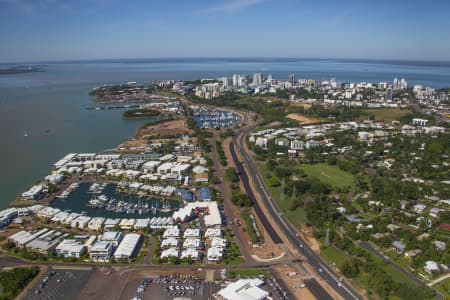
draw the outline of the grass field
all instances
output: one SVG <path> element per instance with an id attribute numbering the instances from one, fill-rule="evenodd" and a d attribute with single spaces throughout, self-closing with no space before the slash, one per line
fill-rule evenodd
<path id="1" fill-rule="evenodd" d="M 290 205 L 293 200 L 288 196 L 285 197 L 285 199 L 281 199 L 281 187 L 270 187 L 267 183 L 267 174 L 269 173 L 264 163 L 257 162 L 256 164 L 266 182 L 266 186 L 267 186 L 271 196 L 275 201 L 277 205 L 283 212 L 286 217 L 293 225 L 297 227 L 302 224 L 306 223 L 306 214 L 304 210 L 300 207 L 293 211 L 289 209 Z"/>
<path id="2" fill-rule="evenodd" d="M 241 269 L 239 270 L 229 270 L 227 274 L 227 278 L 231 279 L 236 278 L 251 278 L 261 276 L 270 276 L 270 271 L 258 269 Z"/>
<path id="3" fill-rule="evenodd" d="M 449 299 L 450 295 L 450 278 L 448 278 L 444 280 L 433 286 L 431 287 L 438 291 L 442 294 Z"/>
<path id="4" fill-rule="evenodd" d="M 334 264 L 338 267 L 340 267 L 343 263 L 344 262 L 349 259 L 348 255 L 346 254 L 342 251 L 334 247 L 330 246 L 323 249 L 322 249 L 321 253 L 327 261 L 331 263 L 331 265 L 335 265 Z"/>
<path id="5" fill-rule="evenodd" d="M 381 108 L 379 109 L 365 109 L 364 112 L 371 116 L 375 116 L 374 117 L 376 121 L 381 121 L 390 122 L 394 120 L 397 120 L 411 112 L 412 111 L 408 109 L 388 108 Z M 363 115 L 362 119 L 367 119 Z"/>
<path id="6" fill-rule="evenodd" d="M 329 165 L 324 163 L 317 164 L 311 164 L 313 165 L 306 164 L 302 164 L 300 167 L 308 176 L 316 178 L 323 182 L 339 188 L 352 186 L 354 183 L 354 176 L 347 172 L 340 170 L 338 166 Z"/>

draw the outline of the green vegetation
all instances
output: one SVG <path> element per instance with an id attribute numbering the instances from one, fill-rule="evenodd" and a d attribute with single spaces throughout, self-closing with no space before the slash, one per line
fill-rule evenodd
<path id="1" fill-rule="evenodd" d="M 130 109 L 132 110 L 128 110 L 123 113 L 123 118 L 143 118 L 159 116 L 161 114 L 159 111 L 150 109 Z"/>
<path id="2" fill-rule="evenodd" d="M 234 270 L 229 270 L 227 273 L 227 279 L 244 278 L 251 278 L 263 276 L 268 278 L 271 274 L 269 270 L 259 269 L 242 269 L 236 270 L 232 269 Z"/>
<path id="3" fill-rule="evenodd" d="M 243 193 L 238 190 L 233 190 L 231 199 L 233 204 L 240 207 L 250 207 L 252 204 L 250 199 L 247 195 Z"/>
<path id="4" fill-rule="evenodd" d="M 244 262 L 239 249 L 235 241 L 234 236 L 230 228 L 226 227 L 224 232 L 224 236 L 227 241 L 229 245 L 226 252 L 224 254 L 221 264 L 228 265 L 236 265 L 241 263 Z"/>
<path id="5" fill-rule="evenodd" d="M 450 294 L 450 278 L 448 278 L 434 285 L 433 288 L 434 288 L 447 297 L 447 299 L 449 298 Z"/>
<path id="6" fill-rule="evenodd" d="M 327 260 L 332 260 L 340 269 L 343 275 L 349 278 L 354 278 L 363 285 L 370 295 L 375 293 L 383 299 L 434 299 L 434 291 L 424 285 L 418 285 L 403 274 L 399 272 L 376 257 L 355 245 L 350 239 L 331 234 L 331 242 L 337 249 L 327 250 L 332 247 L 327 247 L 325 251 Z M 343 255 L 347 255 L 346 259 Z"/>
<path id="7" fill-rule="evenodd" d="M 220 141 L 216 141 L 216 150 L 218 157 L 219 160 L 222 165 L 225 166 L 227 165 L 227 159 L 224 151 L 222 147 L 222 142 Z"/>
<path id="8" fill-rule="evenodd" d="M 109 100 L 110 97 L 115 96 L 131 96 L 136 97 L 136 90 L 140 90 L 141 93 L 151 93 L 154 91 L 154 87 L 150 86 L 145 86 L 133 84 L 121 84 L 117 85 L 111 85 L 99 87 L 90 91 L 89 94 L 91 96 L 95 96 L 99 100 Z"/>
<path id="9" fill-rule="evenodd" d="M 347 172 L 343 171 L 337 166 L 324 163 L 319 163 L 317 164 L 301 164 L 300 167 L 308 177 L 313 177 L 318 179 L 322 182 L 331 186 L 340 188 L 349 187 L 353 186 L 355 180 L 353 175 Z"/>
<path id="10" fill-rule="evenodd" d="M 227 181 L 233 183 L 237 183 L 239 180 L 239 178 L 235 168 L 234 167 L 230 167 L 226 169 L 225 170 L 225 174 L 224 176 Z"/>
<path id="11" fill-rule="evenodd" d="M 37 275 L 39 271 L 39 267 L 19 267 L 6 271 L 0 272 L 0 300 L 12 299 L 17 296 L 22 289 Z"/>
<path id="12" fill-rule="evenodd" d="M 377 121 L 390 122 L 394 120 L 399 120 L 403 117 L 411 113 L 411 109 L 403 109 L 383 108 L 375 109 L 366 109 L 362 112 L 366 115 L 371 119 Z M 365 116 L 360 118 L 365 119 Z"/>
<path id="13" fill-rule="evenodd" d="M 210 152 L 211 150 L 210 149 L 211 147 L 209 143 L 208 138 L 212 138 L 212 134 L 208 132 L 204 131 L 202 131 L 194 119 L 194 118 L 191 117 L 187 119 L 187 125 L 189 129 L 193 131 L 193 136 L 197 137 L 199 145 L 202 150 L 206 152 Z"/>
<path id="14" fill-rule="evenodd" d="M 260 244 L 264 242 L 263 238 L 260 233 L 260 232 L 256 230 L 257 226 L 255 219 L 250 208 L 242 210 L 240 214 L 246 225 L 246 230 L 253 244 Z"/>

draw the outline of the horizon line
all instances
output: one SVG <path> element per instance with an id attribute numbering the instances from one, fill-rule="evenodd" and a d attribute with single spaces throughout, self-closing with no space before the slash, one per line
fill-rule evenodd
<path id="1" fill-rule="evenodd" d="M 344 58 L 334 57 L 292 57 L 262 56 L 256 56 L 252 57 L 248 56 L 210 56 L 212 57 L 204 56 L 185 56 L 187 57 L 179 56 L 180 57 L 174 56 L 172 57 L 151 57 L 129 58 L 81 58 L 77 59 L 33 60 L 28 60 L 5 62 L 0 61 L 0 65 L 37 64 L 75 63 L 80 62 L 103 62 L 126 61 L 160 60 L 172 61 L 179 60 L 325 60 L 348 61 L 361 61 L 384 62 L 400 62 L 423 63 L 450 63 L 450 60 L 428 60 L 396 58 L 354 58 L 348 57 Z"/>

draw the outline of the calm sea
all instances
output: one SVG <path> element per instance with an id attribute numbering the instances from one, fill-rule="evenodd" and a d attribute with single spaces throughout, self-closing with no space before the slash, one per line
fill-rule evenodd
<path id="1" fill-rule="evenodd" d="M 51 63 L 43 63 L 46 72 L 11 75 L 0 75 L 0 131 L 1 136 L 0 159 L 0 208 L 4 208 L 19 194 L 50 171 L 53 163 L 69 152 L 95 152 L 114 147 L 123 140 L 133 135 L 143 121 L 122 120 L 120 111 L 87 111 L 85 107 L 93 104 L 93 100 L 87 94 L 92 87 L 106 83 L 121 83 L 131 81 L 143 83 L 158 79 L 193 79 L 229 76 L 235 73 L 251 74 L 254 72 L 271 73 L 274 78 L 287 78 L 289 74 L 295 74 L 297 78 L 326 79 L 334 77 L 339 81 L 392 81 L 394 77 L 405 77 L 410 84 L 420 83 L 437 88 L 450 86 L 450 63 L 442 63 L 378 61 L 289 59 L 176 59 L 172 60 L 127 60 Z M 29 137 L 23 137 L 26 130 Z"/>

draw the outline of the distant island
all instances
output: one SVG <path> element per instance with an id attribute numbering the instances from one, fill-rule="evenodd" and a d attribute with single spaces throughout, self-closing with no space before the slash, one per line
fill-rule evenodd
<path id="1" fill-rule="evenodd" d="M 40 66 L 13 66 L 15 67 L 1 68 L 0 69 L 0 75 L 17 74 L 27 73 L 36 72 L 44 72 L 44 68 Z"/>

